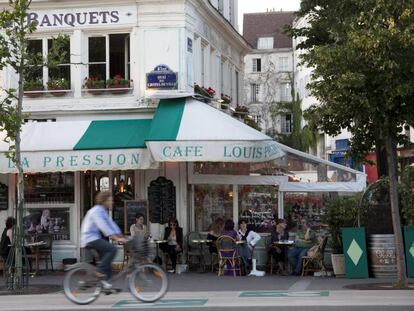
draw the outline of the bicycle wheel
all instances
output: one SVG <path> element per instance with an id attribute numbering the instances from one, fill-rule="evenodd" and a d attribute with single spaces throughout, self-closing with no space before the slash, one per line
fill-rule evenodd
<path id="1" fill-rule="evenodd" d="M 89 304 L 97 299 L 101 291 L 101 287 L 99 282 L 94 275 L 94 271 L 85 267 L 78 267 L 67 272 L 65 276 L 63 284 L 64 288 L 64 293 L 67 298 L 72 302 L 81 305 Z"/>
<path id="2" fill-rule="evenodd" d="M 157 265 L 151 263 L 139 265 L 130 275 L 128 282 L 130 293 L 137 299 L 144 302 L 153 302 L 163 297 L 167 291 L 168 285 L 168 279 L 166 274 L 162 268 Z"/>

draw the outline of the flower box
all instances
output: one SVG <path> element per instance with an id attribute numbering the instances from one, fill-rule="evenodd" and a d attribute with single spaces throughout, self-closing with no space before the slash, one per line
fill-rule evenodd
<path id="1" fill-rule="evenodd" d="M 106 85 L 112 94 L 123 94 L 128 92 L 130 87 L 130 83 L 133 81 L 123 78 L 120 74 L 116 75 L 111 79 L 106 80 Z"/>
<path id="2" fill-rule="evenodd" d="M 67 92 L 64 92 L 69 89 L 69 81 L 63 78 L 59 78 L 57 79 L 52 79 L 47 82 L 48 90 L 50 91 L 49 93 L 54 96 L 62 96 L 66 95 Z"/>
<path id="3" fill-rule="evenodd" d="M 106 84 L 105 81 L 106 80 L 101 80 L 96 77 L 87 77 L 84 79 L 84 83 L 83 87 L 89 90 L 87 92 L 93 95 L 100 95 L 104 93 Z"/>
<path id="4" fill-rule="evenodd" d="M 32 98 L 36 98 L 41 96 L 45 93 L 41 92 L 42 91 L 44 90 L 44 86 L 42 81 L 40 80 L 27 80 L 29 81 L 25 81 L 23 85 L 24 92 L 24 96 L 26 96 Z"/>

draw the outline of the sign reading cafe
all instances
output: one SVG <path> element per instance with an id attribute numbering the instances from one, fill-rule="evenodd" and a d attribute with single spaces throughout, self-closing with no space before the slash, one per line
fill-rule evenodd
<path id="1" fill-rule="evenodd" d="M 102 25 L 107 25 L 136 24 L 137 20 L 136 8 L 129 6 L 118 6 L 120 7 L 86 8 L 63 9 L 43 10 L 29 12 L 27 19 L 28 23 L 34 23 L 39 29 L 52 28 L 65 28 L 69 27 L 73 28 L 88 27 Z"/>

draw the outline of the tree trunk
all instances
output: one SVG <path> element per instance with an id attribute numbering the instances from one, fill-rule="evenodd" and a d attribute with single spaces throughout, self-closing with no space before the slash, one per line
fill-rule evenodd
<path id="1" fill-rule="evenodd" d="M 396 249 L 397 271 L 397 282 L 394 286 L 400 288 L 407 287 L 406 270 L 405 256 L 404 254 L 402 234 L 400 217 L 398 195 L 398 191 L 397 184 L 398 186 L 397 167 L 397 151 L 396 144 L 392 137 L 388 134 L 385 140 L 385 146 L 387 157 L 388 166 L 389 186 L 390 195 L 391 211 L 393 227 Z"/>
<path id="2" fill-rule="evenodd" d="M 16 134 L 15 145 L 15 159 L 17 171 L 17 193 L 16 220 L 14 240 L 15 248 L 15 271 L 13 279 L 13 289 L 21 289 L 25 284 L 24 279 L 28 277 L 23 275 L 23 264 L 28 265 L 26 257 L 23 263 L 24 232 L 23 224 L 24 204 L 24 174 L 21 159 L 21 133 L 22 115 L 23 93 L 24 69 L 24 62 L 23 57 L 20 58 L 19 71 L 18 70 L 19 81 L 17 107 L 17 116 L 19 124 L 19 129 Z M 20 36 L 20 42 L 21 56 L 24 52 L 24 36 Z"/>
<path id="3" fill-rule="evenodd" d="M 387 154 L 387 153 L 386 149 L 384 145 L 384 140 L 377 138 L 376 141 L 376 146 L 375 150 L 376 154 L 376 166 L 377 170 L 378 178 L 380 178 L 384 176 L 388 176 Z"/>

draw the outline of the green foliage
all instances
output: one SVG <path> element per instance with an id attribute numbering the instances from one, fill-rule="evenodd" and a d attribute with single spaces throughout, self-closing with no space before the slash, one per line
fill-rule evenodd
<path id="1" fill-rule="evenodd" d="M 337 135 L 345 128 L 352 134 L 351 145 L 352 158 L 362 161 L 366 154 L 372 150 L 377 136 L 383 138 L 391 136 L 395 141 L 405 142 L 405 138 L 400 133 L 405 124 L 414 125 L 414 39 L 412 34 L 414 22 L 414 0 L 388 1 L 360 0 L 334 0 L 330 1 L 320 0 L 303 0 L 299 16 L 308 16 L 310 26 L 291 31 L 295 37 L 306 36 L 307 40 L 303 41 L 298 47 L 306 49 L 302 61 L 311 67 L 315 68 L 310 86 L 311 93 L 320 100 L 321 105 L 311 107 L 306 114 L 313 129 L 321 129 L 330 135 Z"/>
<path id="2" fill-rule="evenodd" d="M 47 82 L 48 89 L 61 89 L 66 90 L 70 88 L 70 84 L 69 81 L 63 78 L 59 78 L 55 79 L 52 79 Z"/>
<path id="3" fill-rule="evenodd" d="M 110 87 L 114 88 L 119 87 L 129 87 L 130 83 L 130 80 L 124 78 L 120 75 L 115 75 L 112 79 L 108 79 L 106 82 L 107 86 Z"/>
<path id="4" fill-rule="evenodd" d="M 342 238 L 341 227 L 352 227 L 357 225 L 357 221 L 359 212 L 359 199 L 358 195 L 353 197 L 341 197 L 333 199 L 328 200 L 326 204 L 326 213 L 322 217 L 322 222 L 328 226 L 328 231 L 330 234 L 330 243 L 332 250 L 334 254 L 343 253 L 342 242 Z"/>
<path id="5" fill-rule="evenodd" d="M 292 133 L 288 134 L 278 133 L 267 133 L 269 134 L 277 139 L 281 143 L 293 148 L 304 152 L 308 152 L 310 147 L 314 148 L 317 143 L 317 129 L 312 130 L 306 125 L 302 127 L 302 120 L 303 116 L 302 105 L 302 101 L 299 96 L 299 94 L 295 92 L 293 76 L 289 76 L 291 87 L 291 96 L 292 100 L 289 102 L 278 102 L 271 104 L 270 110 L 273 118 L 288 113 L 292 113 Z"/>
<path id="6" fill-rule="evenodd" d="M 86 77 L 84 81 L 84 87 L 88 88 L 89 89 L 101 89 L 105 88 L 106 85 L 105 80 L 101 80 L 96 77 Z"/>
<path id="7" fill-rule="evenodd" d="M 43 90 L 44 88 L 43 81 L 39 79 L 35 79 L 37 80 L 28 80 L 24 81 L 23 89 L 26 91 L 30 91 Z"/>

